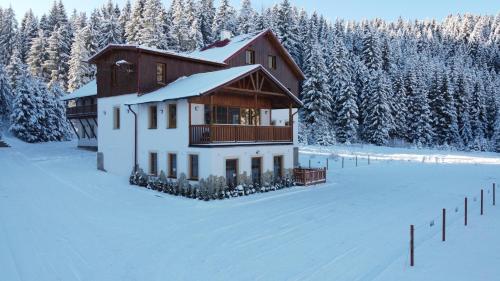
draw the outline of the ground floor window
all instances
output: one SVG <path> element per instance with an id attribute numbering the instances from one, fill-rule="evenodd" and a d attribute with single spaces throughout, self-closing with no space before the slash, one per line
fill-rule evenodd
<path id="1" fill-rule="evenodd" d="M 231 187 L 235 187 L 237 185 L 238 165 L 238 160 L 236 159 L 227 159 L 226 162 L 226 177 L 227 185 Z"/>
<path id="2" fill-rule="evenodd" d="M 283 176 L 283 156 L 274 156 L 273 166 L 273 170 L 275 179 L 282 178 Z"/>
<path id="3" fill-rule="evenodd" d="M 157 152 L 151 152 L 149 156 L 149 174 L 155 176 L 158 174 Z"/>
<path id="4" fill-rule="evenodd" d="M 171 178 L 177 178 L 177 155 L 172 153 L 169 153 L 168 156 L 168 176 Z"/>
<path id="5" fill-rule="evenodd" d="M 262 169 L 262 158 L 260 157 L 253 157 L 251 160 L 251 174 L 252 182 L 260 184 L 261 183 Z"/>
<path id="6" fill-rule="evenodd" d="M 198 159 L 198 155 L 197 155 L 191 154 L 193 155 L 189 155 L 189 179 L 194 180 L 198 180 L 199 176 L 199 168 Z"/>

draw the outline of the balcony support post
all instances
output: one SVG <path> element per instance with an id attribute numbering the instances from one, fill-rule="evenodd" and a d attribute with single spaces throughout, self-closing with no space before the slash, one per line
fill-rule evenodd
<path id="1" fill-rule="evenodd" d="M 191 146 L 192 142 L 192 132 L 191 127 L 192 123 L 191 108 L 191 102 L 188 102 L 189 119 L 188 125 L 189 137 L 189 143 Z"/>

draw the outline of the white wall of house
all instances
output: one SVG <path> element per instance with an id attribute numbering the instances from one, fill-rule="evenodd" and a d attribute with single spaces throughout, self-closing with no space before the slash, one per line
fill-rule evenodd
<path id="1" fill-rule="evenodd" d="M 157 103 L 157 129 L 149 129 L 149 108 L 152 104 L 133 105 L 132 109 L 138 113 L 138 165 L 148 173 L 150 166 L 149 160 L 151 152 L 156 152 L 158 159 L 158 171 L 164 171 L 168 175 L 168 154 L 173 153 L 177 155 L 177 176 L 184 172 L 189 178 L 189 154 L 198 154 L 199 168 L 199 178 L 205 178 L 212 174 L 225 177 L 226 159 L 238 159 L 238 173 L 246 171 L 249 176 L 251 172 L 251 157 L 262 157 L 262 172 L 273 170 L 273 156 L 283 156 L 284 169 L 293 168 L 293 145 L 263 145 L 211 147 L 189 147 L 189 111 L 187 99 L 173 102 L 166 102 Z M 104 167 L 106 171 L 121 175 L 128 176 L 133 168 L 134 138 L 134 120 L 133 115 L 123 104 L 131 100 L 135 95 L 127 95 L 115 97 L 100 98 L 98 102 L 99 142 L 99 150 L 104 156 Z M 191 104 L 192 124 L 203 124 L 204 118 L 204 109 L 202 104 Z M 168 105 L 171 103 L 177 104 L 177 128 L 168 129 Z M 121 109 L 121 124 L 118 130 L 113 130 L 113 107 L 119 105 Z M 280 111 L 273 110 L 272 119 L 284 118 L 288 121 L 288 109 Z M 294 140 L 297 131 L 294 127 Z"/>

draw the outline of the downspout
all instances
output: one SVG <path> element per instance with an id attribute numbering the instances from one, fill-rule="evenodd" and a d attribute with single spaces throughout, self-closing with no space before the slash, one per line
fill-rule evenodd
<path id="1" fill-rule="evenodd" d="M 137 141 L 138 137 L 137 132 L 137 124 L 138 126 L 137 119 L 137 115 L 135 111 L 131 108 L 131 105 L 127 105 L 129 110 L 134 114 L 134 172 L 136 172 L 138 168 L 137 153 Z"/>

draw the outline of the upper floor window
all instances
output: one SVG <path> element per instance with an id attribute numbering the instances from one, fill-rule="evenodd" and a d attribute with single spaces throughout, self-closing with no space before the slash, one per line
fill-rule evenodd
<path id="1" fill-rule="evenodd" d="M 270 55 L 268 57 L 268 67 L 271 69 L 275 70 L 277 69 L 276 56 Z"/>
<path id="2" fill-rule="evenodd" d="M 155 105 L 153 105 L 149 107 L 149 129 L 157 129 L 157 106 Z"/>
<path id="3" fill-rule="evenodd" d="M 177 113 L 177 109 L 176 104 L 169 104 L 168 107 L 168 128 L 171 129 L 176 128 Z"/>
<path id="4" fill-rule="evenodd" d="M 251 50 L 246 50 L 246 64 L 255 64 L 255 51 Z"/>
<path id="5" fill-rule="evenodd" d="M 120 106 L 119 108 L 118 106 L 113 108 L 113 129 L 120 129 Z"/>
<path id="6" fill-rule="evenodd" d="M 161 84 L 162 85 L 166 84 L 166 64 L 162 63 L 157 63 L 156 66 L 156 76 L 157 84 Z"/>

